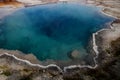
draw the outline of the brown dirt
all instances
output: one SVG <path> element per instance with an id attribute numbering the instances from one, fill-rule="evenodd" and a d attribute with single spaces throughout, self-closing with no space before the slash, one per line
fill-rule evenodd
<path id="1" fill-rule="evenodd" d="M 24 5 L 23 4 L 19 2 L 0 2 L 0 7 L 5 7 L 3 6 L 11 5 L 15 7 L 19 7 Z"/>

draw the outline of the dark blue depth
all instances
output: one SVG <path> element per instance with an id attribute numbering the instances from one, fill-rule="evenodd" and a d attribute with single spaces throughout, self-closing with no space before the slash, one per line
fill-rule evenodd
<path id="1" fill-rule="evenodd" d="M 2 23 L 0 25 L 0 48 L 8 49 L 13 50 L 19 50 L 25 53 L 33 53 L 38 59 L 43 60 L 49 59 L 58 60 L 69 60 L 67 53 L 71 51 L 76 50 L 80 51 L 80 58 L 83 57 L 88 54 L 86 50 L 88 43 L 92 34 L 93 33 L 105 27 L 105 24 L 113 20 L 113 18 L 111 18 L 100 13 L 100 9 L 97 8 L 93 6 L 87 6 L 78 4 L 70 3 L 66 4 L 60 3 L 56 3 L 58 4 L 51 4 L 36 6 L 23 9 L 22 9 L 3 19 Z"/>

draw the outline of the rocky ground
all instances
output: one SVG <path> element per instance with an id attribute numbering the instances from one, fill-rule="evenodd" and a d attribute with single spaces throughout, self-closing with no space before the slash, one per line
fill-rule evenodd
<path id="1" fill-rule="evenodd" d="M 88 68 L 81 68 L 77 67 L 73 69 L 69 69 L 65 72 L 61 72 L 58 68 L 55 67 L 43 68 L 36 66 L 32 66 L 24 62 L 17 60 L 13 57 L 12 56 L 4 55 L 0 56 L 0 80 L 120 80 L 120 19 L 120 0 L 86 0 L 88 4 L 96 5 L 97 6 L 101 6 L 105 8 L 103 11 L 107 14 L 108 14 L 117 18 L 112 24 L 113 28 L 99 32 L 97 36 L 96 34 L 96 41 L 97 45 L 99 45 L 98 49 L 100 53 L 98 59 L 97 58 L 98 63 L 98 67 L 94 69 Z M 0 53 L 0 55 L 4 53 L 14 54 L 18 58 L 30 61 L 31 63 L 40 64 L 42 63 L 39 61 L 31 54 L 26 55 L 21 52 L 17 51 L 13 51 L 3 50 L 1 48 Z M 56 2 L 56 0 L 47 0 L 47 2 Z M 1 10 L 4 10 L 4 8 L 3 8 L 1 9 L 0 10 L 0 15 L 3 14 Z M 11 9 L 5 8 L 9 10 Z M 44 2 L 46 1 L 44 0 L 43 0 Z M 20 0 L 23 1 L 25 0 Z M 73 0 L 69 0 L 71 1 Z M 75 0 L 77 1 L 79 0 Z"/>
<path id="2" fill-rule="evenodd" d="M 0 80 L 63 80 L 62 78 L 62 74 L 60 70 L 56 67 L 51 66 L 44 68 L 37 65 L 32 65 L 32 63 L 36 64 L 40 64 L 40 63 L 36 58 L 36 57 L 31 54 L 26 55 L 19 51 L 5 50 L 0 49 Z M 5 53 L 12 54 L 10 55 L 4 54 Z M 14 55 L 18 58 L 13 57 L 15 56 L 10 56 L 12 55 Z M 27 61 L 22 61 L 23 60 L 28 60 Z M 29 61 L 31 62 L 29 63 L 30 62 L 26 62 Z"/>

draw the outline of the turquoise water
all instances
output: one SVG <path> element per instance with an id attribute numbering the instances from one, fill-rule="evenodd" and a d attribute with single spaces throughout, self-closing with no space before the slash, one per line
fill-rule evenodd
<path id="1" fill-rule="evenodd" d="M 69 60 L 68 53 L 72 51 L 77 50 L 80 52 L 80 58 L 81 58 L 88 54 L 87 51 L 86 46 L 87 48 L 90 39 L 93 33 L 105 27 L 105 23 L 112 21 L 113 19 L 100 13 L 100 9 L 93 6 L 87 6 L 79 4 L 71 3 L 64 4 L 62 3 L 59 3 L 55 4 L 51 4 L 36 6 L 25 8 L 18 11 L 17 11 L 11 15 L 4 18 L 0 24 L 0 48 L 8 49 L 13 50 L 19 50 L 25 53 L 33 53 L 38 59 L 43 60 L 51 59 L 56 60 Z"/>

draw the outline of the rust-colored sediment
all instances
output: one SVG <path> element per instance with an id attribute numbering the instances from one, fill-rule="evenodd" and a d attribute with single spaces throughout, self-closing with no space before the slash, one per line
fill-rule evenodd
<path id="1" fill-rule="evenodd" d="M 14 1 L 12 2 L 0 2 L 0 7 L 3 7 L 9 5 L 16 7 L 20 7 L 24 5 L 23 4 L 19 2 Z"/>

